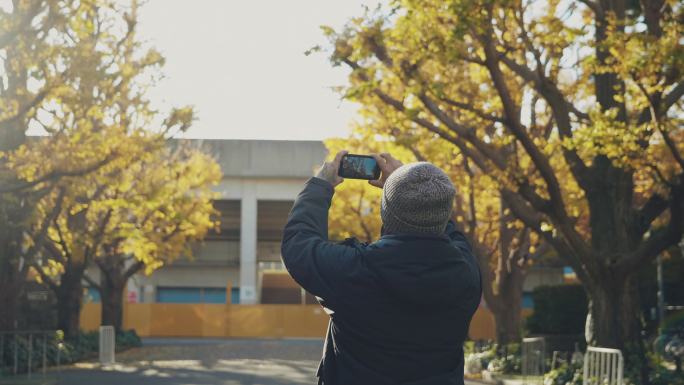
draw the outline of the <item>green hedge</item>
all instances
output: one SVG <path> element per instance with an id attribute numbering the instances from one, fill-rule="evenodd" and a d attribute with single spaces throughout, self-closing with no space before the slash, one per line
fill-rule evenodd
<path id="1" fill-rule="evenodd" d="M 587 298 L 584 289 L 579 285 L 559 285 L 557 286 L 542 286 L 535 288 L 532 294 L 534 305 L 534 312 L 526 321 L 526 328 L 530 334 L 580 334 L 584 332 L 587 312 Z"/>
<path id="2" fill-rule="evenodd" d="M 61 330 L 49 334 L 46 346 L 46 361 L 48 366 L 57 365 L 58 361 L 62 365 L 77 362 L 88 358 L 97 356 L 99 348 L 99 335 L 97 331 L 89 332 L 80 332 L 74 339 L 64 340 Z M 32 371 L 40 370 L 42 366 L 43 354 L 43 335 L 34 335 L 30 349 L 27 335 L 20 335 L 16 342 L 18 363 L 18 371 L 22 373 L 28 371 L 29 351 L 31 351 L 31 363 Z M 5 336 L 1 349 L 0 375 L 3 373 L 8 374 L 13 372 L 14 362 L 15 341 L 12 337 Z M 133 329 L 116 334 L 116 350 L 121 351 L 133 347 L 138 347 L 142 345 L 141 340 Z"/>

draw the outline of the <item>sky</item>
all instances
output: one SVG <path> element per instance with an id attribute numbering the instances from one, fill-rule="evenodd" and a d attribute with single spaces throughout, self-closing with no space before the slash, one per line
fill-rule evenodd
<path id="1" fill-rule="evenodd" d="M 354 104 L 341 100 L 331 87 L 345 84 L 347 69 L 340 67 L 332 67 L 325 53 L 316 53 L 305 57 L 304 52 L 315 45 L 328 43 L 319 28 L 323 24 L 340 28 L 349 18 L 363 14 L 363 4 L 374 8 L 380 0 L 149 0 L 140 12 L 139 37 L 160 51 L 166 57 L 165 78 L 148 96 L 161 107 L 194 105 L 198 113 L 198 119 L 184 136 L 194 138 L 316 140 L 347 135 L 357 108 Z"/>

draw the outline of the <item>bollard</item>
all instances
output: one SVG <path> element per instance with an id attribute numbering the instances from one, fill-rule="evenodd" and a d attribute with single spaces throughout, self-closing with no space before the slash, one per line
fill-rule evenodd
<path id="1" fill-rule="evenodd" d="M 536 377 L 543 376 L 545 372 L 545 341 L 543 337 L 535 337 L 533 338 L 524 338 L 521 347 L 522 352 L 521 363 L 521 368 L 523 379 L 523 384 L 527 385 L 531 380 L 527 377 L 534 376 Z"/>
<path id="2" fill-rule="evenodd" d="M 107 365 L 115 363 L 115 332 L 113 326 L 101 326 L 99 336 L 99 357 L 101 365 Z"/>

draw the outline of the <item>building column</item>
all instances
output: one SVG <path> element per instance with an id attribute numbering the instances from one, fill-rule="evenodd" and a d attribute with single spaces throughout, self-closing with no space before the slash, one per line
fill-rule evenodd
<path id="1" fill-rule="evenodd" d="M 241 204 L 240 247 L 240 304 L 255 304 L 257 301 L 257 261 L 256 257 L 257 243 L 257 203 L 255 187 L 249 183 L 244 186 Z"/>

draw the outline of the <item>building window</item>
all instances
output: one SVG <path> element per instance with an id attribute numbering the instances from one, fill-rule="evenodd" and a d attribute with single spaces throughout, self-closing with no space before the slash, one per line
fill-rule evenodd
<path id="1" fill-rule="evenodd" d="M 239 287 L 234 287 L 232 288 L 231 289 L 231 304 L 239 304 L 240 302 L 240 292 Z"/>
<path id="2" fill-rule="evenodd" d="M 211 303 L 226 304 L 226 288 L 198 288 L 176 287 L 157 287 L 156 302 L 161 303 Z"/>

